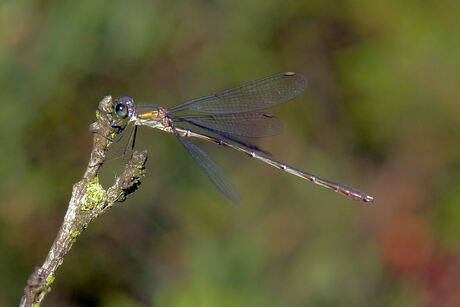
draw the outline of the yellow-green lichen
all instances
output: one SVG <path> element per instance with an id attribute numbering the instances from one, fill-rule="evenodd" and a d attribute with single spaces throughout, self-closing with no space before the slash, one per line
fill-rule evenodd
<path id="1" fill-rule="evenodd" d="M 51 275 L 47 277 L 46 280 L 46 285 L 49 286 L 54 282 L 55 278 L 53 275 Z"/>
<path id="2" fill-rule="evenodd" d="M 76 242 L 76 238 L 81 234 L 80 231 L 75 231 L 71 233 L 71 238 L 72 238 L 71 242 L 74 243 Z"/>
<path id="3" fill-rule="evenodd" d="M 86 185 L 86 194 L 82 208 L 82 210 L 92 210 L 95 208 L 102 208 L 103 206 L 104 200 L 106 199 L 107 195 L 107 194 L 103 187 L 99 184 L 98 177 L 95 177 L 93 180 L 89 181 Z"/>
<path id="4" fill-rule="evenodd" d="M 36 303 L 31 306 L 33 307 L 40 307 L 40 304 L 38 303 Z"/>
<path id="5" fill-rule="evenodd" d="M 109 134 L 111 135 L 109 136 L 111 139 L 115 139 L 117 137 L 118 133 L 117 132 L 113 132 Z"/>
<path id="6" fill-rule="evenodd" d="M 96 118 L 99 120 L 106 120 L 106 119 L 98 109 L 96 112 Z"/>

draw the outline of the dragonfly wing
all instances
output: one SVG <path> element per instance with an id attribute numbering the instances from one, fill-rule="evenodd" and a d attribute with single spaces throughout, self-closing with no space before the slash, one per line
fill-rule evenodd
<path id="1" fill-rule="evenodd" d="M 232 113 L 228 114 L 216 114 L 212 115 L 204 114 L 194 114 L 181 116 L 180 119 L 184 119 L 196 124 L 213 129 L 217 131 L 233 135 L 248 137 L 263 137 L 272 136 L 281 133 L 284 129 L 284 124 L 276 117 L 268 113 Z"/>
<path id="2" fill-rule="evenodd" d="M 211 95 L 190 100 L 179 105 L 171 108 L 170 112 L 177 112 L 185 110 L 190 110 L 208 113 L 237 113 L 265 109 L 276 105 L 291 99 L 297 96 L 305 90 L 307 86 L 307 80 L 303 75 L 292 72 L 283 72 L 260 79 Z"/>
<path id="3" fill-rule="evenodd" d="M 235 204 L 240 205 L 242 204 L 242 200 L 236 187 L 232 184 L 230 180 L 221 167 L 205 152 L 199 147 L 185 137 L 183 137 L 178 134 L 176 134 L 177 139 L 181 142 L 190 154 L 195 161 L 205 173 L 218 190 L 226 197 Z"/>
<path id="4" fill-rule="evenodd" d="M 187 117 L 179 117 L 171 115 L 170 114 L 169 118 L 176 122 L 180 122 L 187 123 L 213 133 L 219 136 L 234 142 L 250 149 L 256 150 L 260 152 L 264 153 L 268 155 L 272 155 L 270 153 L 265 150 L 262 149 L 258 146 L 250 143 L 237 137 L 236 137 L 234 133 L 233 134 L 228 132 L 222 132 L 226 129 L 221 129 L 217 130 L 208 126 L 198 123 L 200 122 L 195 122 L 186 118 Z M 234 113 L 237 114 L 242 114 L 240 113 Z M 222 126 L 220 125 L 214 125 L 217 126 Z"/>

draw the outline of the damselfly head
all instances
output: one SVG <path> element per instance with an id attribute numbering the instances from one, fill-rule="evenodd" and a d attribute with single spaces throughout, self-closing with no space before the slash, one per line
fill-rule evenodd
<path id="1" fill-rule="evenodd" d="M 132 115 L 134 108 L 134 102 L 131 96 L 124 96 L 119 99 L 118 100 L 114 106 L 114 111 L 117 116 L 121 119 L 124 119 Z"/>

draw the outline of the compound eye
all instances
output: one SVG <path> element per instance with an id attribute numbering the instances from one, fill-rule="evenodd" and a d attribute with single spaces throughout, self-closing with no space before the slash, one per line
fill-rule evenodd
<path id="1" fill-rule="evenodd" d="M 128 110 L 127 106 L 123 103 L 118 103 L 115 107 L 115 113 L 121 118 L 126 118 L 128 115 Z"/>

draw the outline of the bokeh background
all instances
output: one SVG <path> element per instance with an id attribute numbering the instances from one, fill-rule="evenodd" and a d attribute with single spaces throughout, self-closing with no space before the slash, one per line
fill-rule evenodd
<path id="1" fill-rule="evenodd" d="M 148 172 L 138 192 L 93 223 L 77 241 L 57 275 L 52 291 L 43 304 L 50 306 L 460 306 L 460 105 L 459 101 L 460 41 L 458 35 L 459 1 L 363 1 L 284 1 L 280 0 L 240 1 L 63 1 L 3 0 L 0 5 L 0 136 L 0 306 L 17 305 L 28 276 L 43 261 L 65 214 L 72 186 L 83 174 L 93 138 L 87 130 L 102 96 L 132 95 L 138 103 L 169 106 L 281 71 L 292 70 L 305 74 L 310 86 L 303 95 L 272 110 L 287 124 L 284 134 L 255 142 L 272 152 L 275 158 L 329 179 L 362 189 L 376 198 L 375 206 L 364 205 L 218 146 L 200 143 L 224 168 L 241 193 L 245 204 L 238 208 L 221 196 L 173 136 L 141 127 L 136 148 L 149 150 Z M 124 160 L 105 164 L 100 178 L 106 186 L 121 172 Z"/>

